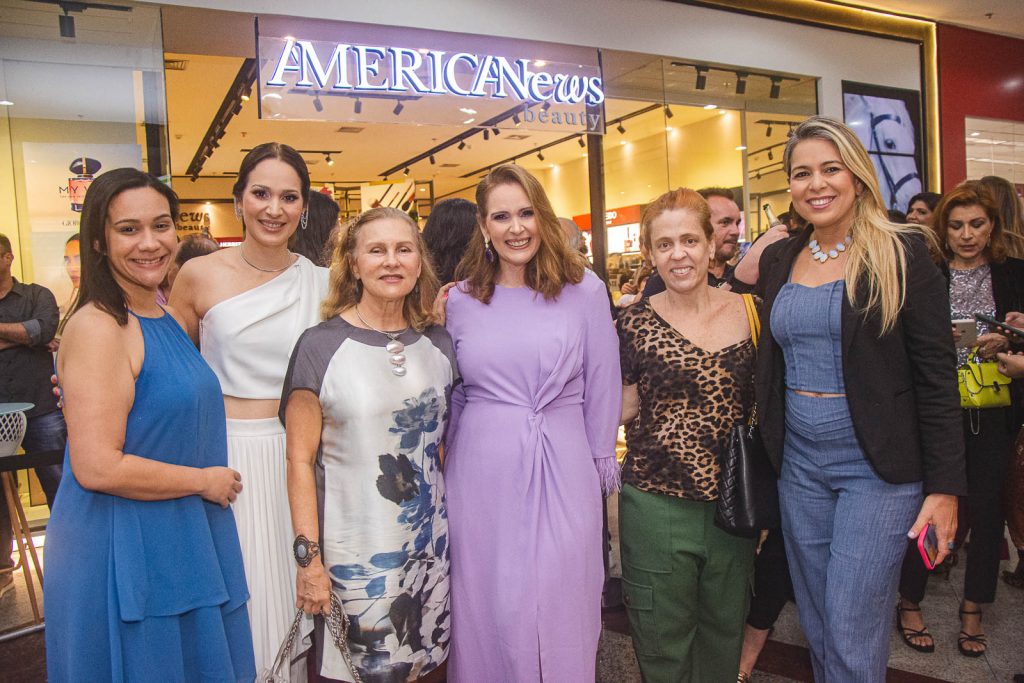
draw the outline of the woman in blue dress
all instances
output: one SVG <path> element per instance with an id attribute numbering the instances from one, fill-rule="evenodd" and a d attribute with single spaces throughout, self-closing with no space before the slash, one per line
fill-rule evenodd
<path id="1" fill-rule="evenodd" d="M 157 290 L 174 254 L 178 199 L 168 187 L 141 171 L 124 168 L 98 176 L 88 191 L 82 214 L 82 273 L 80 297 L 64 334 L 58 364 L 68 426 L 65 472 L 47 530 L 46 645 L 49 680 L 252 681 L 256 676 L 246 603 L 248 595 L 234 518 L 229 507 L 243 489 L 238 473 L 226 467 L 225 419 L 219 384 L 172 313 L 157 304 Z"/>

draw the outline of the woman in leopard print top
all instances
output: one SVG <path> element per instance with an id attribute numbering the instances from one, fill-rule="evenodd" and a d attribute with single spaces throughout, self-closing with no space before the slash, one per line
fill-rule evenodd
<path id="1" fill-rule="evenodd" d="M 730 535 L 713 524 L 718 488 L 718 453 L 727 445 L 730 427 L 746 417 L 753 401 L 754 350 L 742 296 L 708 286 L 706 276 L 713 245 L 710 211 L 704 199 L 693 190 L 681 189 L 664 194 L 646 208 L 641 221 L 641 245 L 667 285 L 667 290 L 625 310 L 618 319 L 623 386 L 623 424 L 629 424 L 620 508 L 624 594 L 637 656 L 645 680 L 736 681 L 755 553 L 755 541 Z"/>

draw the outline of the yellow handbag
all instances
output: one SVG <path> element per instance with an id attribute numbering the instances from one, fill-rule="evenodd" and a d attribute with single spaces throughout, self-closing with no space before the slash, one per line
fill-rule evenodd
<path id="1" fill-rule="evenodd" d="M 1006 407 L 1011 404 L 1010 387 L 1011 379 L 999 372 L 997 361 L 982 361 L 977 355 L 977 350 L 975 346 L 966 362 L 957 369 L 961 408 L 970 409 Z"/>

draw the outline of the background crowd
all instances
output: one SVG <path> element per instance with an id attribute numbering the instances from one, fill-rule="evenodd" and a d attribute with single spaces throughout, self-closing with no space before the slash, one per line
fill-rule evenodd
<path id="1" fill-rule="evenodd" d="M 995 599 L 1004 519 L 1021 559 L 1005 583 L 1024 585 L 1022 393 L 1012 378 L 1024 375 L 1023 336 L 974 314 L 1024 328 L 1024 225 L 1014 187 L 996 177 L 964 182 L 943 196 L 923 192 L 896 218 L 885 211 L 870 158 L 851 130 L 834 120 L 814 116 L 795 128 L 784 152 L 792 209 L 737 261 L 741 211 L 728 189 L 674 190 L 652 200 L 641 215 L 642 266 L 619 285 L 624 295 L 615 306 L 578 247 L 579 230 L 558 220 L 538 179 L 514 164 L 493 169 L 478 185 L 475 203 L 458 199 L 437 203 L 423 231 L 398 209 L 375 208 L 339 226 L 337 204 L 314 191 L 300 154 L 279 143 L 258 144 L 243 160 L 232 194 L 245 239 L 228 250 L 201 236 L 176 240 L 177 197 L 167 186 L 137 170 L 119 169 L 97 176 L 85 199 L 80 239 L 81 276 L 76 300 L 63 321 L 49 292 L 11 278 L 11 245 L 0 235 L 0 360 L 16 374 L 7 400 L 34 400 L 26 448 L 51 449 L 67 446 L 63 472 L 53 471 L 47 546 L 47 654 L 50 679 L 147 679 L 157 669 L 173 680 L 252 680 L 272 672 L 287 680 L 404 681 L 593 681 L 606 573 L 602 498 L 619 489 L 624 602 L 641 671 L 649 681 L 746 681 L 784 603 L 795 598 L 817 681 L 884 681 L 893 608 L 905 644 L 926 653 L 936 646 L 921 611 L 929 570 L 918 546 L 932 538 L 937 571 L 961 554 L 967 562 L 958 648 L 971 658 L 987 649 L 981 610 Z M 718 468 L 732 428 L 754 415 L 778 482 L 782 526 L 752 537 L 729 533 L 715 519 L 725 483 Z M 958 370 L 971 365 L 1004 372 L 998 404 L 968 407 L 958 391 Z M 49 391 L 57 324 L 62 327 L 56 365 L 64 410 Z M 620 472 L 614 448 L 619 425 L 625 425 L 627 450 Z"/>

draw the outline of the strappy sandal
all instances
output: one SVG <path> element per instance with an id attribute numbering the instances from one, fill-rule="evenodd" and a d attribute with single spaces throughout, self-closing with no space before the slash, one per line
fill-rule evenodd
<path id="1" fill-rule="evenodd" d="M 920 607 L 904 607 L 901 602 L 898 602 L 896 608 L 896 626 L 905 644 L 916 651 L 924 653 L 933 653 L 935 648 L 933 635 L 932 637 L 926 626 L 919 630 L 912 629 L 904 626 L 902 620 L 902 614 L 905 612 L 921 612 Z M 927 644 L 916 643 L 911 639 L 928 637 L 932 641 Z"/>
<path id="2" fill-rule="evenodd" d="M 959 633 L 958 642 L 958 650 L 962 656 L 976 658 L 985 654 L 987 650 L 987 642 L 985 634 L 970 635 L 961 629 Z M 979 623 L 980 625 L 982 610 L 964 610 L 962 604 L 959 610 L 960 617 L 967 615 L 979 615 Z M 970 650 L 963 647 L 967 643 L 976 643 L 985 647 L 981 650 Z"/>
<path id="3" fill-rule="evenodd" d="M 751 674 L 745 672 L 739 671 L 737 679 L 737 683 L 749 683 Z"/>

